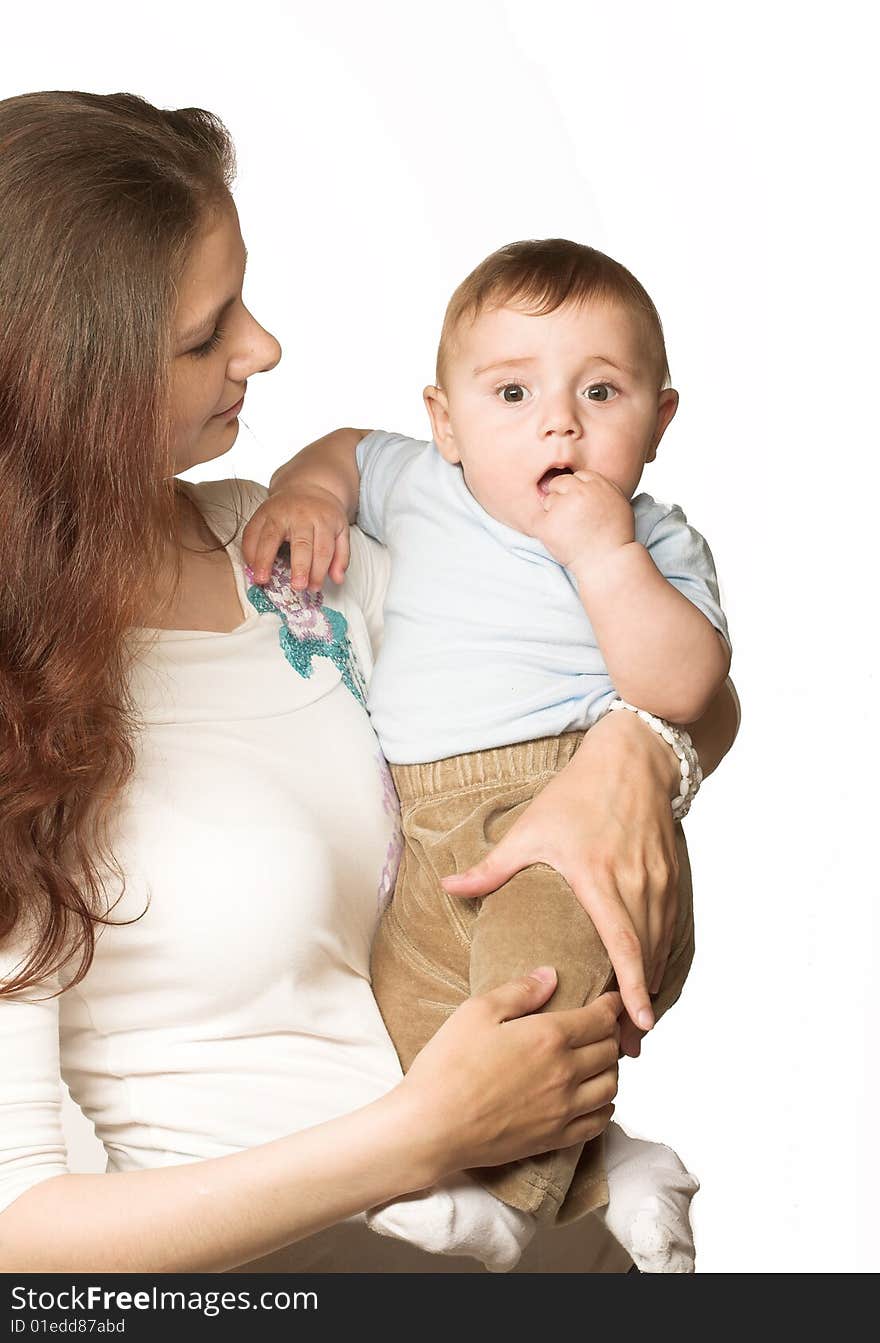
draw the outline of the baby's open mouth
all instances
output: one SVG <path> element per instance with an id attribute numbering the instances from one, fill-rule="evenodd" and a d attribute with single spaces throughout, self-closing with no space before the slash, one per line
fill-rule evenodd
<path id="1" fill-rule="evenodd" d="M 551 480 L 556 477 L 565 474 L 573 474 L 572 467 L 552 467 L 545 472 L 539 480 L 537 486 L 539 493 L 546 495 L 548 491 L 548 487 Z"/>

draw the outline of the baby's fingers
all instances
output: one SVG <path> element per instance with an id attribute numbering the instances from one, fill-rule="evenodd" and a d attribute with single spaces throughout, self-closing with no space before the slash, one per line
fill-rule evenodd
<path id="1" fill-rule="evenodd" d="M 308 585 L 311 590 L 316 591 L 320 588 L 328 572 L 335 554 L 335 535 L 323 522 L 317 521 L 314 526 L 313 533 L 313 545 Z"/>
<path id="2" fill-rule="evenodd" d="M 332 581 L 338 585 L 342 582 L 350 562 L 350 544 L 348 527 L 346 527 L 337 535 L 334 553 L 329 570 L 329 575 Z"/>
<path id="3" fill-rule="evenodd" d="M 554 494 L 563 495 L 571 491 L 574 475 L 565 473 L 551 478 L 545 488 L 547 495 Z"/>
<path id="4" fill-rule="evenodd" d="M 296 590 L 303 590 L 308 587 L 312 568 L 314 545 L 314 527 L 312 522 L 296 524 L 290 538 L 291 586 Z"/>
<path id="5" fill-rule="evenodd" d="M 280 547 L 287 537 L 286 525 L 264 504 L 254 515 L 247 525 L 242 537 L 243 553 L 246 562 L 250 564 L 256 583 L 263 583 L 268 580 L 275 559 Z"/>
<path id="6" fill-rule="evenodd" d="M 328 574 L 331 580 L 336 583 L 342 583 L 350 558 L 348 535 L 348 524 L 344 525 L 338 533 L 333 526 L 317 519 L 314 526 L 313 549 L 308 587 L 315 591 L 319 590 Z"/>

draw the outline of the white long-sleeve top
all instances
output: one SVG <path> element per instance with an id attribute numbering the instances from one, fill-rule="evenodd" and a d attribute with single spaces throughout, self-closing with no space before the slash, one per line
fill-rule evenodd
<path id="1" fill-rule="evenodd" d="M 144 724 L 135 773 L 119 815 L 114 850 L 126 875 L 125 891 L 97 940 L 94 962 L 82 982 L 68 988 L 64 976 L 17 998 L 0 997 L 0 1210 L 34 1185 L 68 1170 L 61 1120 L 61 1077 L 107 1151 L 109 1172 L 155 1168 L 236 1152 L 352 1111 L 389 1090 L 400 1079 L 400 1067 L 369 987 L 369 950 L 378 914 L 393 880 L 398 832 L 396 798 L 370 722 L 358 695 L 358 671 L 368 679 L 387 578 L 387 557 L 382 548 L 353 531 L 352 564 L 342 589 L 326 584 L 323 607 L 300 601 L 276 580 L 273 603 L 247 587 L 234 517 L 235 483 L 215 482 L 194 487 L 199 505 L 228 547 L 242 608 L 242 623 L 230 633 L 183 631 L 137 632 L 141 650 L 133 684 Z M 439 1261 L 348 1223 L 290 1248 L 273 1268 L 373 1269 L 461 1267 L 462 1261 Z M 262 487 L 240 481 L 243 522 L 266 495 Z M 21 960 L 22 945 L 0 946 L 0 978 Z"/>
<path id="2" fill-rule="evenodd" d="M 248 600 L 237 537 L 230 546 L 242 608 L 242 623 L 230 633 L 160 630 L 151 648 L 147 632 L 134 686 L 145 725 L 113 848 L 126 874 L 126 890 L 98 938 L 94 964 L 82 982 L 47 1001 L 0 999 L 0 1207 L 34 1183 L 67 1169 L 60 1124 L 59 1070 L 108 1151 L 110 1170 L 132 1170 L 221 1155 L 315 1124 L 375 1099 L 399 1079 L 399 1067 L 369 988 L 369 949 L 395 825 L 393 791 L 366 712 L 331 659 L 312 655 L 309 677 L 290 663 L 281 644 L 282 618 L 274 608 L 261 613 Z M 344 593 L 327 585 L 324 602 L 345 618 L 351 647 L 367 677 L 372 658 L 363 608 L 384 582 L 380 548 L 355 535 L 355 557 Z M 221 536 L 230 532 L 229 482 L 199 486 L 198 499 Z M 4 976 L 21 957 L 21 945 L 2 948 Z M 305 611 L 320 638 L 321 607 Z M 249 486 L 249 513 L 257 503 L 259 487 Z"/>

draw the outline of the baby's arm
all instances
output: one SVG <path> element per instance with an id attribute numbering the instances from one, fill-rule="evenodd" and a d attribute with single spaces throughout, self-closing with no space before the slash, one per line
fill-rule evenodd
<path id="1" fill-rule="evenodd" d="M 319 588 L 328 572 L 332 581 L 340 584 L 350 561 L 348 526 L 357 517 L 359 489 L 356 446 L 369 431 L 343 427 L 310 444 L 274 473 L 270 482 L 270 496 L 247 525 L 243 534 L 243 553 L 258 583 L 266 581 L 280 545 L 286 540 L 290 543 L 292 584 L 295 589 Z"/>
<path id="2" fill-rule="evenodd" d="M 727 676 L 731 659 L 727 643 L 705 615 L 661 574 L 645 546 L 636 541 L 633 508 L 618 487 L 597 473 L 585 471 L 552 479 L 545 502 L 546 522 L 538 534 L 552 555 L 573 574 L 613 683 L 621 698 L 673 722 L 686 723 L 701 717 Z"/>

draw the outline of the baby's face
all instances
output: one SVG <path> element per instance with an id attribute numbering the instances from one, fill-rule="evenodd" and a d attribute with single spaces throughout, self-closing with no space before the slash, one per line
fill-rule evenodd
<path id="1" fill-rule="evenodd" d="M 541 500 L 552 475 L 586 469 L 607 477 L 630 499 L 678 403 L 673 389 L 658 390 L 657 371 L 635 319 L 616 302 L 598 301 L 566 306 L 541 317 L 510 306 L 482 312 L 472 325 L 461 327 L 448 363 L 445 389 L 427 388 L 425 394 L 438 448 L 448 461 L 461 463 L 468 488 L 489 515 L 530 536 L 546 517 Z"/>

